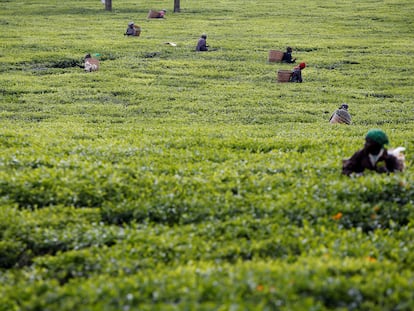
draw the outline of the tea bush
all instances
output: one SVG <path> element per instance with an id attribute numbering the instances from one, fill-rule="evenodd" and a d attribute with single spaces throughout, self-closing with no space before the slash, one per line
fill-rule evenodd
<path id="1" fill-rule="evenodd" d="M 412 75 L 414 47 L 411 31 L 414 3 L 408 0 L 379 1 L 345 0 L 332 2 L 295 0 L 283 3 L 268 1 L 181 2 L 182 11 L 173 14 L 170 2 L 113 1 L 113 10 L 107 13 L 100 1 L 82 0 L 58 2 L 49 0 L 20 1 L 10 0 L 0 3 L 0 310 L 407 310 L 414 309 L 413 185 L 413 79 Z M 383 176 L 372 172 L 350 178 L 341 175 L 341 163 L 363 145 L 365 133 L 372 128 L 382 128 L 390 138 L 390 147 L 405 146 L 407 170 Z M 303 84 L 276 83 L 278 69 L 290 69 L 295 65 L 268 62 L 269 49 L 283 50 L 291 45 L 299 62 L 307 62 Z M 346 101 L 353 119 L 350 126 L 328 124 L 332 112 Z M 89 53 L 100 60 L 100 71 L 89 73 L 83 72 L 83 56 Z M 200 34 L 207 33 L 212 52 L 202 53 L 193 52 Z M 143 29 L 140 37 L 127 37 L 122 34 L 131 19 Z M 145 19 L 149 9 L 168 8 L 166 19 Z"/>

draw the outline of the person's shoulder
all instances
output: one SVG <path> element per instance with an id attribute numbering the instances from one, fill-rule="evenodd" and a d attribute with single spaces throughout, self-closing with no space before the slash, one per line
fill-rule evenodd
<path id="1" fill-rule="evenodd" d="M 351 157 L 352 159 L 364 157 L 368 156 L 368 154 L 364 148 L 360 149 L 355 152 L 354 153 Z"/>
<path id="2" fill-rule="evenodd" d="M 387 158 L 385 159 L 389 158 L 393 158 L 394 157 L 385 147 L 383 150 L 382 158 Z"/>

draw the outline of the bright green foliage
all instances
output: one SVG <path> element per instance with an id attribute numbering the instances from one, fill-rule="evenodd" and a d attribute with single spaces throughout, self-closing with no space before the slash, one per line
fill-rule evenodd
<path id="1" fill-rule="evenodd" d="M 409 0 L 272 1 L 181 1 L 182 13 L 172 13 L 173 1 L 149 2 L 113 0 L 113 12 L 107 12 L 99 0 L 54 1 L 50 0 L 17 1 L 7 0 L 0 3 L 0 310 L 312 310 L 414 310 L 414 178 L 413 174 L 414 52 L 413 30 L 414 2 Z M 371 172 L 352 178 L 341 175 L 341 162 L 363 146 L 365 134 L 372 128 L 381 128 L 390 139 L 390 147 L 405 146 L 407 168 L 402 174 L 382 175 Z M 307 63 L 302 84 L 276 83 L 277 69 L 291 69 L 294 65 L 267 62 L 270 49 L 284 50 L 291 45 L 294 57 Z M 330 125 L 329 116 L 343 103 L 348 103 L 353 125 Z M 81 61 L 88 52 L 100 59 L 100 71 L 85 73 Z M 207 33 L 209 46 L 218 50 L 206 53 L 193 52 L 200 34 Z M 123 33 L 131 19 L 143 29 L 140 37 L 125 37 Z M 167 8 L 166 19 L 146 20 L 148 10 Z"/>

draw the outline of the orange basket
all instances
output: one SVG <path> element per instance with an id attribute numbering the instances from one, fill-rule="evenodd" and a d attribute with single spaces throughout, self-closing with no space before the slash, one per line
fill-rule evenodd
<path id="1" fill-rule="evenodd" d="M 147 18 L 159 18 L 160 16 L 160 12 L 158 11 L 150 10 L 148 13 Z"/>
<path id="2" fill-rule="evenodd" d="M 278 50 L 270 50 L 269 53 L 269 62 L 281 62 L 283 57 L 283 52 Z"/>
<path id="3" fill-rule="evenodd" d="M 134 25 L 135 32 L 135 36 L 140 36 L 141 32 L 141 27 L 137 25 Z"/>
<path id="4" fill-rule="evenodd" d="M 289 82 L 290 79 L 292 75 L 292 71 L 290 70 L 278 70 L 277 75 L 277 81 L 280 82 Z"/>

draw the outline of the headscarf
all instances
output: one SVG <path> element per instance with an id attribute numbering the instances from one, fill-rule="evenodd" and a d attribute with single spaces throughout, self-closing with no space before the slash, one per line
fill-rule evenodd
<path id="1" fill-rule="evenodd" d="M 369 130 L 366 136 L 366 139 L 369 139 L 377 143 L 382 146 L 386 144 L 389 144 L 389 141 L 387 136 L 382 130 L 378 129 L 372 129 L 370 130 Z"/>
<path id="2" fill-rule="evenodd" d="M 343 109 L 346 110 L 350 107 L 346 104 L 342 104 L 339 109 Z"/>

